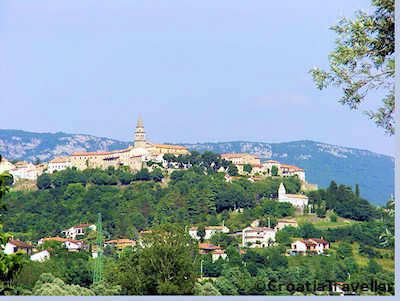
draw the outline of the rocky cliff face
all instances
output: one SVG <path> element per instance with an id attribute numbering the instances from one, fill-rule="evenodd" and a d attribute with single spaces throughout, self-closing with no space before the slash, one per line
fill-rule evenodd
<path id="1" fill-rule="evenodd" d="M 344 184 L 352 186 L 359 183 L 362 196 L 377 204 L 384 204 L 394 191 L 394 158 L 364 150 L 337 146 L 319 142 L 309 141 L 298 141 L 282 143 L 249 142 L 243 141 L 236 141 L 234 142 L 202 143 L 184 144 L 190 149 L 200 151 L 212 151 L 217 153 L 240 152 L 246 152 L 258 155 L 262 160 L 274 159 L 284 163 L 296 165 L 305 169 L 307 180 L 311 183 L 315 183 L 322 187 L 328 186 L 331 180 Z M 10 160 L 47 161 L 56 156 L 68 155 L 77 151 L 112 150 L 126 148 L 130 143 L 111 139 L 79 134 L 53 133 L 35 133 L 16 130 L 0 130 L 0 154 Z"/>

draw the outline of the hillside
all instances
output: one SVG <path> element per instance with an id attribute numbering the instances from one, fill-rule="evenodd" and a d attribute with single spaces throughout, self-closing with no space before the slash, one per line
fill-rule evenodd
<path id="1" fill-rule="evenodd" d="M 230 142 L 183 144 L 191 149 L 199 151 L 207 150 L 219 153 L 230 152 L 247 152 L 259 155 L 262 160 L 275 159 L 285 163 L 297 165 L 305 169 L 308 181 L 317 184 L 322 187 L 326 187 L 333 178 L 336 182 L 354 186 L 357 182 L 360 186 L 361 195 L 376 204 L 384 204 L 394 191 L 394 158 L 364 150 L 344 147 L 311 141 L 299 141 L 280 143 L 250 142 L 237 141 Z M 0 130 L 0 153 L 9 160 L 26 160 L 33 161 L 37 158 L 42 161 L 46 161 L 56 156 L 67 155 L 75 151 L 113 150 L 127 147 L 130 143 L 107 138 L 96 137 L 91 135 L 59 133 L 35 133 L 17 130 Z"/>

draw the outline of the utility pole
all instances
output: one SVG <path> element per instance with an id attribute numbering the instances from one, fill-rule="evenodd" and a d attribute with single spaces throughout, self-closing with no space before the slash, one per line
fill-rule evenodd
<path id="1" fill-rule="evenodd" d="M 201 275 L 201 279 L 203 279 L 203 259 L 201 259 L 200 266 Z"/>
<path id="2" fill-rule="evenodd" d="M 268 218 L 268 228 L 270 228 L 271 227 L 270 218 L 269 216 Z"/>
<path id="3" fill-rule="evenodd" d="M 93 283 L 97 283 L 101 281 L 103 278 L 102 279 L 103 273 L 103 263 L 102 259 L 103 251 L 103 239 L 102 224 L 102 220 L 101 213 L 99 213 L 98 216 L 98 220 L 96 226 L 97 236 L 96 240 L 97 252 L 97 257 L 95 258 L 95 262 L 93 274 Z"/>

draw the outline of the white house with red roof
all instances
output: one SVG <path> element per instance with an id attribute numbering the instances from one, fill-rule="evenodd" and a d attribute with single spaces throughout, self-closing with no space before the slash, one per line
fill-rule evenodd
<path id="1" fill-rule="evenodd" d="M 266 227 L 248 227 L 242 230 L 242 246 L 245 247 L 255 248 L 256 247 L 260 247 L 262 248 L 271 246 L 275 241 L 275 238 L 276 230 L 272 228 Z"/>
<path id="2" fill-rule="evenodd" d="M 32 249 L 33 247 L 31 244 L 23 242 L 19 240 L 10 239 L 4 247 L 4 251 L 3 252 L 8 255 L 11 254 L 13 254 L 17 252 L 21 252 L 25 253 L 29 255 L 32 253 Z"/>
<path id="3" fill-rule="evenodd" d="M 56 171 L 61 171 L 66 169 L 70 167 L 72 167 L 72 165 L 71 161 L 69 157 L 57 157 L 48 162 L 48 167 L 47 172 L 50 173 L 52 173 Z"/>
<path id="4" fill-rule="evenodd" d="M 77 236 L 84 236 L 86 233 L 86 229 L 89 229 L 95 231 L 96 229 L 96 225 L 92 224 L 84 223 L 77 225 L 64 230 L 62 232 L 67 238 L 76 239 Z"/>
<path id="5" fill-rule="evenodd" d="M 47 238 L 43 238 L 38 241 L 38 245 L 40 245 L 46 242 L 47 241 L 54 241 L 58 242 L 64 246 L 68 251 L 73 252 L 78 251 L 84 248 L 85 245 L 84 245 L 83 241 L 69 238 L 53 237 L 45 237 Z"/>
<path id="6" fill-rule="evenodd" d="M 313 254 L 323 254 L 325 250 L 329 249 L 331 247 L 330 246 L 329 242 L 325 240 L 321 237 L 320 239 L 317 238 L 313 238 L 297 240 L 291 244 L 291 248 L 290 253 L 293 254 L 300 254 L 304 255 L 308 253 Z"/>

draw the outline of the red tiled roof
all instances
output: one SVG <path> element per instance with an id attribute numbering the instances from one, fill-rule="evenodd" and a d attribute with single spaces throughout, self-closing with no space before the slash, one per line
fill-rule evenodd
<path id="1" fill-rule="evenodd" d="M 187 147 L 176 145 L 160 144 L 154 144 L 152 145 L 156 147 L 157 148 L 172 149 L 183 150 L 187 150 Z"/>
<path id="2" fill-rule="evenodd" d="M 23 242 L 19 240 L 9 240 L 9 243 L 12 244 L 17 247 L 22 248 L 32 248 L 32 245 L 28 243 Z"/>
<path id="3" fill-rule="evenodd" d="M 198 249 L 209 250 L 214 250 L 221 249 L 221 247 L 220 246 L 216 246 L 212 244 L 206 243 L 199 243 L 198 247 L 200 248 Z"/>

